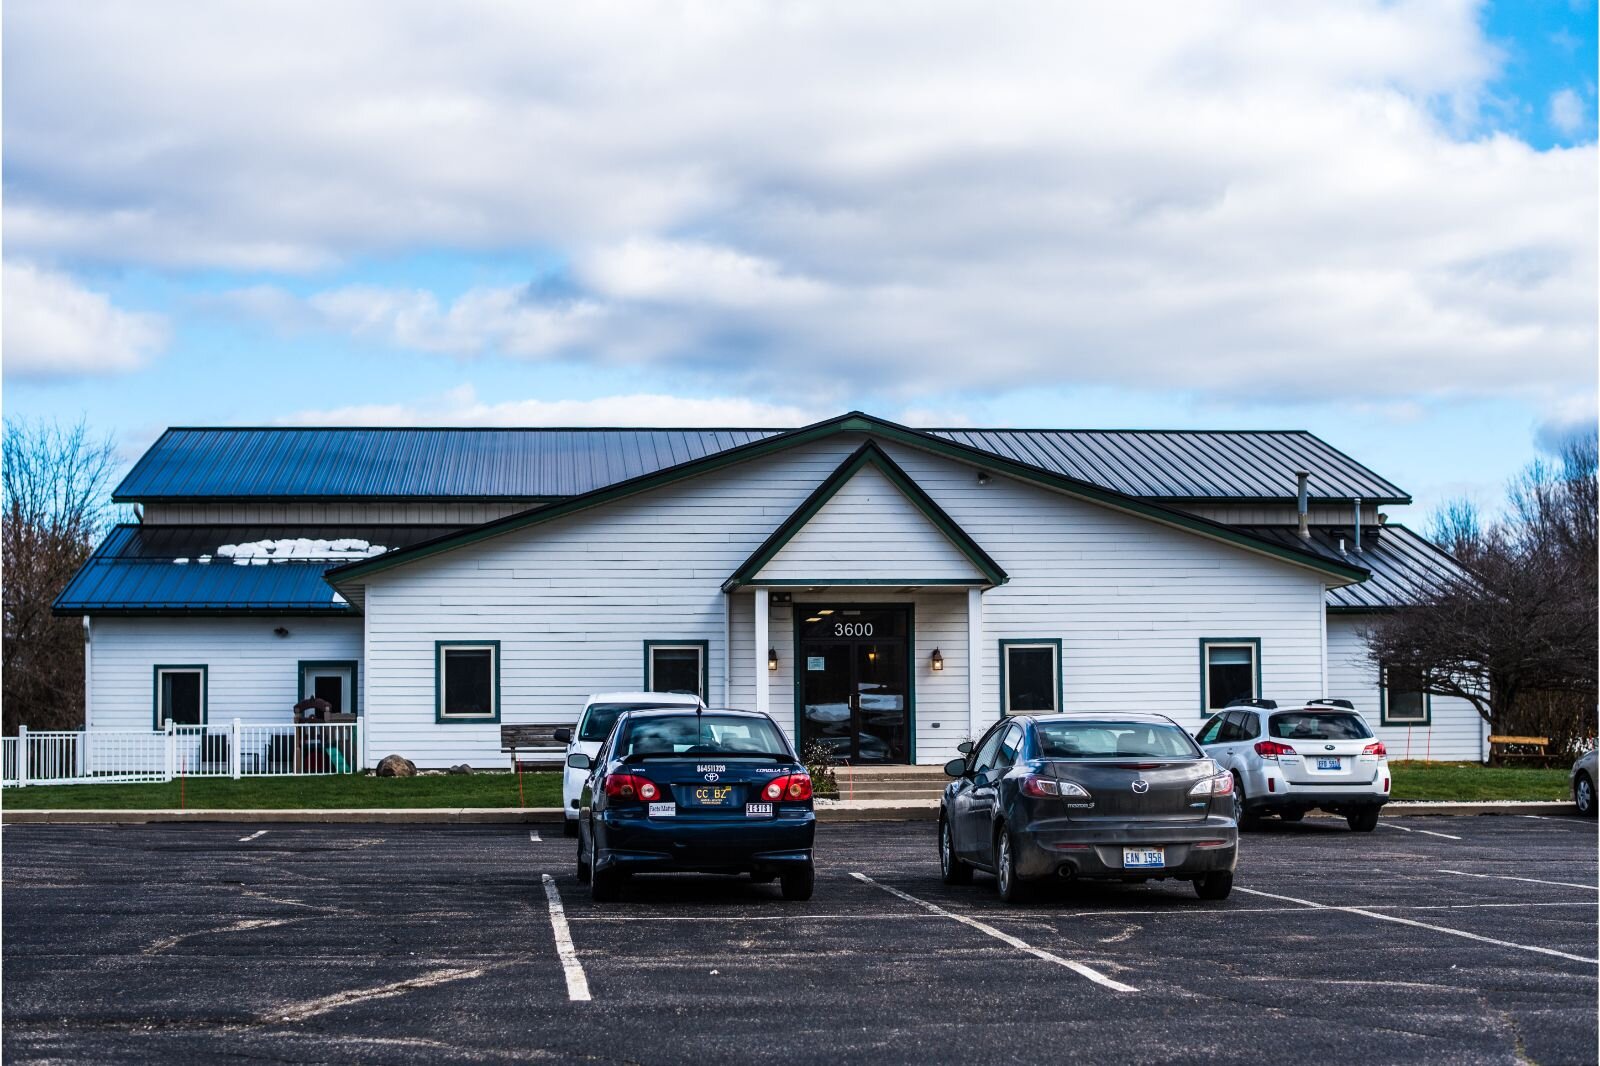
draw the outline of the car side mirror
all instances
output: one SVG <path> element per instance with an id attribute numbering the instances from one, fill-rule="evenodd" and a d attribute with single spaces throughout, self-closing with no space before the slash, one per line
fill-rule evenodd
<path id="1" fill-rule="evenodd" d="M 964 755 L 971 754 L 974 748 L 974 745 L 972 741 L 963 741 L 958 746 L 957 750 Z"/>
<path id="2" fill-rule="evenodd" d="M 569 768 L 584 770 L 591 769 L 593 765 L 591 758 L 586 754 L 580 752 L 569 755 L 566 760 L 566 764 Z"/>
<path id="3" fill-rule="evenodd" d="M 558 728 L 553 731 L 552 736 L 554 741 L 560 743 L 569 743 L 572 738 L 572 731 L 568 728 Z"/>
<path id="4" fill-rule="evenodd" d="M 965 758 L 958 758 L 951 760 L 945 764 L 944 771 L 947 775 L 953 778 L 963 778 L 966 774 L 967 763 Z"/>

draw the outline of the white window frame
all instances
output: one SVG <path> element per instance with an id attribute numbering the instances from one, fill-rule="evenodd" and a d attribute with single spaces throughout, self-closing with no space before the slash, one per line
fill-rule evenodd
<path id="1" fill-rule="evenodd" d="M 1242 648 L 1249 651 L 1251 658 L 1251 698 L 1261 699 L 1261 653 L 1259 643 L 1253 639 L 1225 638 L 1202 638 L 1201 674 L 1202 678 L 1202 714 L 1209 715 L 1222 712 L 1225 708 L 1212 706 L 1210 692 L 1211 652 L 1215 649 L 1227 649 Z"/>
<path id="2" fill-rule="evenodd" d="M 165 676 L 175 674 L 197 674 L 199 678 L 199 723 L 180 723 L 186 725 L 207 726 L 209 719 L 209 672 L 208 665 L 203 664 L 185 665 L 162 665 L 155 667 L 155 706 L 156 726 L 158 730 L 164 729 L 166 721 L 171 717 L 170 708 L 164 706 L 162 681 Z"/>
<path id="3" fill-rule="evenodd" d="M 436 649 L 436 722 L 494 722 L 500 719 L 501 700 L 500 681 L 500 649 L 498 641 L 437 641 Z M 450 713 L 446 709 L 447 676 L 447 652 L 489 651 L 490 712 L 474 714 Z"/>
<path id="4" fill-rule="evenodd" d="M 1063 712 L 1064 694 L 1061 657 L 1062 651 L 1060 642 L 1054 639 L 1006 639 L 1001 641 L 1001 667 L 1004 680 L 1002 688 L 1002 714 L 1006 716 L 1029 713 L 1059 713 Z M 1022 711 L 1014 708 L 1012 697 L 1012 682 L 1016 673 L 1011 669 L 1010 655 L 1013 650 L 1045 650 L 1051 653 L 1052 673 L 1054 682 L 1053 695 L 1054 709 L 1047 711 Z"/>
<path id="5" fill-rule="evenodd" d="M 697 688 L 694 695 L 703 702 L 709 694 L 707 668 L 708 642 L 689 642 L 681 641 L 645 641 L 646 691 L 652 692 L 659 691 L 655 684 L 655 652 L 659 650 L 668 651 L 691 651 L 695 653 L 698 665 L 697 674 Z"/>
<path id="6" fill-rule="evenodd" d="M 1380 679 L 1380 725 L 1409 726 L 1431 726 L 1431 694 L 1424 689 L 1418 690 L 1420 697 L 1420 716 L 1416 717 L 1397 716 L 1393 711 L 1392 688 L 1389 679 L 1389 667 L 1387 663 L 1382 665 Z"/>

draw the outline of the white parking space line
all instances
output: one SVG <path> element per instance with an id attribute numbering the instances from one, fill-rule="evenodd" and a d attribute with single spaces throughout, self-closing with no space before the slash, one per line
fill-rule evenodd
<path id="1" fill-rule="evenodd" d="M 538 831 L 529 831 L 529 838 L 530 842 L 538 843 L 543 841 Z"/>
<path id="2" fill-rule="evenodd" d="M 548 902 L 550 918 L 558 955 L 563 968 L 569 999 L 574 1002 L 591 1000 L 585 972 L 578 958 L 570 933 L 563 906 L 554 878 L 548 874 L 543 874 L 542 879 Z"/>
<path id="3" fill-rule="evenodd" d="M 1139 992 L 1137 988 L 1117 981 L 1088 966 L 1061 957 L 1032 945 L 983 922 L 944 909 L 932 903 L 906 893 L 897 888 L 877 881 L 860 872 L 852 872 L 852 877 L 921 907 L 936 915 L 949 918 L 1039 958 L 1065 967 L 1104 987 L 1121 992 Z"/>
<path id="4" fill-rule="evenodd" d="M 1459 876 L 1543 884 L 1562 887 L 1570 887 L 1592 891 L 1600 891 L 1600 886 L 1511 876 L 1507 875 L 1491 875 L 1441 869 L 1436 872 Z"/>
<path id="5" fill-rule="evenodd" d="M 1589 964 L 1600 964 L 1600 959 L 1585 957 L 1553 949 L 1501 940 L 1461 930 L 1361 908 L 1324 904 L 1298 898 L 1235 886 L 1235 890 L 1253 895 L 1301 904 L 1308 908 L 1356 914 L 1379 920 L 1420 928 L 1503 947 L 1537 953 Z"/>
<path id="6" fill-rule="evenodd" d="M 1418 833 L 1456 841 L 1462 840 L 1462 837 L 1422 829 L 1410 828 L 1387 822 L 1380 822 L 1379 824 L 1387 828 L 1410 833 Z"/>
<path id="7" fill-rule="evenodd" d="M 268 830 L 260 830 L 244 837 L 239 838 L 239 842 L 247 842 L 259 838 L 269 832 Z"/>

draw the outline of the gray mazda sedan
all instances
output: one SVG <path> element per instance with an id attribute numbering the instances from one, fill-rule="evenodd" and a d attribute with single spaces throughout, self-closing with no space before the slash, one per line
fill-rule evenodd
<path id="1" fill-rule="evenodd" d="M 942 795 L 939 830 L 941 867 L 945 884 L 969 884 L 975 868 L 993 872 L 1000 896 L 1009 903 L 1020 900 L 1039 881 L 1080 878 L 1138 882 L 1171 878 L 1192 882 L 1201 899 L 1224 900 L 1231 891 L 1237 851 L 1231 776 L 1203 754 L 1184 729 L 1165 716 L 1151 713 L 1076 713 L 1010 717 L 999 722 L 975 744 L 962 744 L 965 755 L 946 764 L 945 772 L 955 778 Z"/>

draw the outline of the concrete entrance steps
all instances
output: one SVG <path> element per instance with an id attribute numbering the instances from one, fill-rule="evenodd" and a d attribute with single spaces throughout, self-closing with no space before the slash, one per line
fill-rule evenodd
<path id="1" fill-rule="evenodd" d="M 839 799 L 844 800 L 900 800 L 937 799 L 950 780 L 939 766 L 899 766 L 836 767 L 834 772 L 839 788 Z"/>

